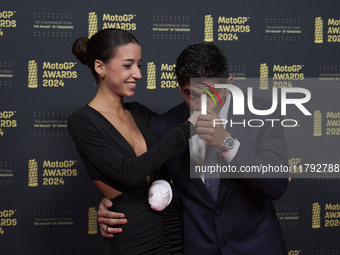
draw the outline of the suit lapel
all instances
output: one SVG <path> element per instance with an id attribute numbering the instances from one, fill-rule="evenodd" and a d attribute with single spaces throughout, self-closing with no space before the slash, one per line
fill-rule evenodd
<path id="1" fill-rule="evenodd" d="M 195 172 L 193 168 L 191 170 L 190 157 L 189 147 L 189 143 L 187 140 L 186 143 L 179 147 L 176 152 L 174 156 L 176 161 L 182 163 L 178 163 L 182 170 L 201 195 L 203 197 L 215 208 L 216 204 L 199 175 Z M 183 122 L 188 118 L 190 113 L 188 108 L 184 102 L 183 106 L 179 110 L 183 111 L 176 113 L 179 115 L 174 116 L 177 121 L 167 123 L 169 128 L 168 132 Z"/>
<path id="2" fill-rule="evenodd" d="M 190 164 L 190 162 L 189 161 L 190 166 L 187 168 L 185 169 L 189 169 L 190 167 L 191 175 L 190 177 L 190 172 L 188 178 L 189 176 L 190 180 L 197 190 L 201 195 L 205 199 L 214 207 L 216 206 L 216 204 L 213 198 L 203 182 L 201 178 L 198 173 L 195 173 L 194 168 L 194 164 Z M 189 157 L 188 158 L 189 160 Z"/>
<path id="3" fill-rule="evenodd" d="M 224 200 L 224 196 L 225 197 L 227 193 L 231 183 L 231 179 L 223 178 L 220 179 L 219 193 L 217 203 L 217 209 Z"/>
<path id="4" fill-rule="evenodd" d="M 178 149 L 175 154 L 176 160 L 177 162 L 181 162 L 183 163 L 178 165 L 180 166 L 182 171 L 184 172 L 188 179 L 195 187 L 200 194 L 205 199 L 215 208 L 216 204 L 205 185 L 201 179 L 198 173 L 195 173 L 194 168 L 194 167 L 190 162 L 189 142 L 187 141 L 186 143 L 179 148 Z"/>

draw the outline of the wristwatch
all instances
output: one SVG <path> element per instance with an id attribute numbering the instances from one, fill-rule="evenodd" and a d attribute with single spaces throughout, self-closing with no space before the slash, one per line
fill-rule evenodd
<path id="1" fill-rule="evenodd" d="M 223 143 L 221 147 L 220 148 L 221 151 L 224 152 L 231 150 L 235 145 L 235 138 L 231 133 L 228 137 L 227 135 L 223 140 Z"/>

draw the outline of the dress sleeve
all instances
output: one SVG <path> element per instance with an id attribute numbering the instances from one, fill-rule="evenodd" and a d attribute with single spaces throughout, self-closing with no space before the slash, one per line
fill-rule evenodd
<path id="1" fill-rule="evenodd" d="M 167 161 L 180 145 L 184 143 L 190 136 L 190 125 L 193 125 L 188 121 L 186 121 L 164 136 L 162 140 L 156 145 L 140 156 L 130 158 L 123 155 L 121 153 L 116 147 L 110 145 L 100 133 L 92 121 L 85 116 L 79 115 L 74 115 L 70 117 L 68 124 L 68 128 L 70 135 L 75 143 L 78 151 L 82 158 L 87 160 L 94 168 L 111 178 L 127 186 L 133 186 L 135 185 L 147 177 L 151 172 L 155 170 Z"/>

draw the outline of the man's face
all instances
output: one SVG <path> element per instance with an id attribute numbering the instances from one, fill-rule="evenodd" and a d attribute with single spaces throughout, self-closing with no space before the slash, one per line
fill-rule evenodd
<path id="1" fill-rule="evenodd" d="M 211 95 L 207 95 L 207 110 L 209 113 L 209 110 L 216 112 L 218 114 L 225 102 L 227 96 L 230 92 L 229 90 L 224 88 L 222 89 L 215 89 L 222 101 L 222 106 L 217 96 L 206 84 L 214 88 L 214 85 L 218 83 L 215 79 L 210 78 L 205 80 L 201 83 L 194 84 L 190 87 L 190 82 L 186 82 L 184 85 L 180 86 L 181 95 L 182 94 L 187 105 L 191 112 L 196 111 L 201 111 L 201 94 L 207 94 L 205 90 L 206 90 L 215 98 L 213 99 L 209 96 Z M 230 76 L 227 81 L 228 84 L 232 84 L 233 78 L 234 77 Z"/>

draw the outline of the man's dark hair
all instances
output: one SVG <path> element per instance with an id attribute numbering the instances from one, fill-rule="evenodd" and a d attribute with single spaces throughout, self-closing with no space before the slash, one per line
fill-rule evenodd
<path id="1" fill-rule="evenodd" d="M 211 43 L 203 43 L 191 45 L 184 49 L 180 55 L 177 59 L 175 70 L 175 73 L 177 77 L 177 80 L 180 86 L 184 85 L 186 82 L 190 82 L 190 78 L 228 78 L 229 74 L 227 60 L 223 52 L 220 48 L 215 45 Z"/>

